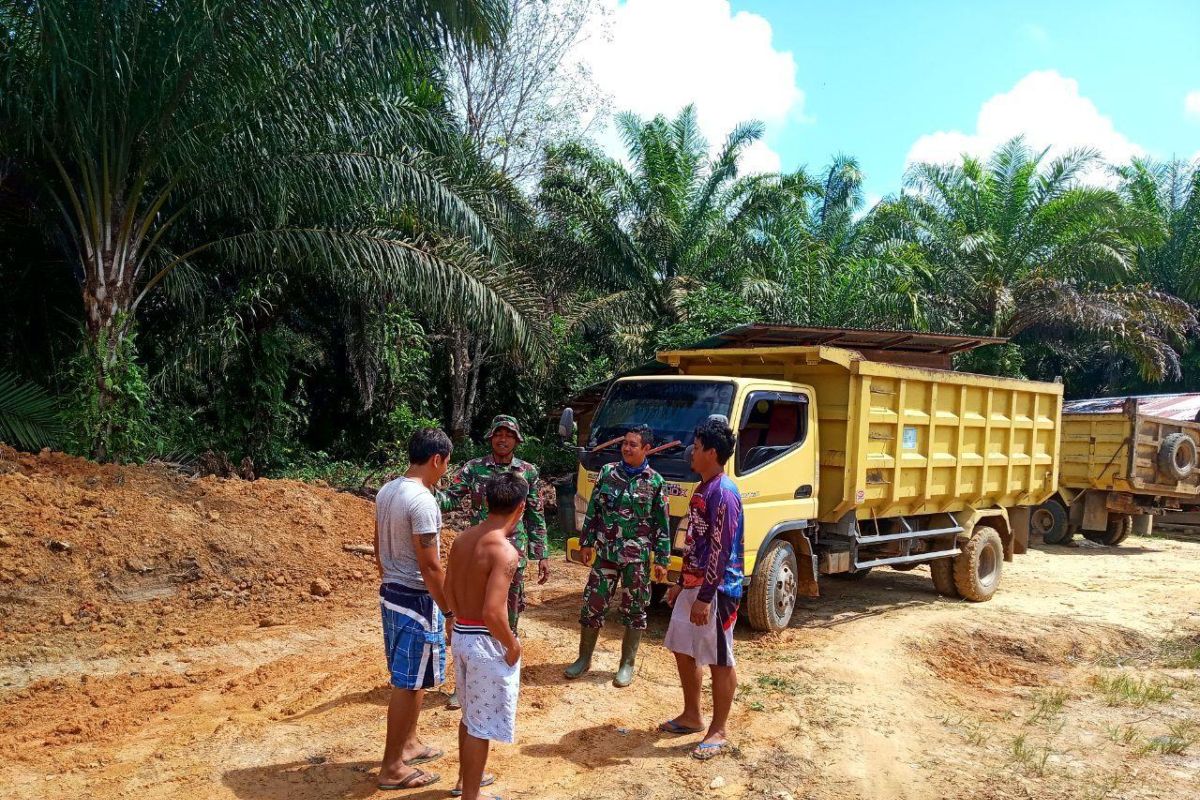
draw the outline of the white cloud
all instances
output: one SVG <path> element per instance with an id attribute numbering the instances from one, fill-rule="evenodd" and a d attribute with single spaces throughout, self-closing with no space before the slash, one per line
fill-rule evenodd
<path id="1" fill-rule="evenodd" d="M 910 148 L 906 163 L 929 162 L 938 163 L 955 162 L 964 153 L 985 158 L 1001 144 L 1017 135 L 1024 135 L 1027 143 L 1035 149 L 1050 147 L 1049 158 L 1073 148 L 1086 147 L 1097 149 L 1108 162 L 1121 163 L 1146 151 L 1116 130 L 1111 119 L 1101 113 L 1090 99 L 1080 94 L 1077 82 L 1054 71 L 1040 71 L 1027 74 L 1009 91 L 994 96 L 981 105 L 974 132 L 940 131 L 922 136 Z M 1108 183 L 1109 179 L 1103 169 L 1097 168 L 1085 175 L 1084 180 L 1095 183 Z"/>
<path id="2" fill-rule="evenodd" d="M 1185 115 L 1191 119 L 1200 122 L 1200 90 L 1193 90 L 1186 95 L 1184 105 Z"/>
<path id="3" fill-rule="evenodd" d="M 578 56 L 588 63 L 598 87 L 610 96 L 615 111 L 631 111 L 646 118 L 659 114 L 674 115 L 687 104 L 695 103 L 701 130 L 714 148 L 718 147 L 735 125 L 755 118 L 766 124 L 767 136 L 747 150 L 743 163 L 749 171 L 778 171 L 781 157 L 768 144 L 770 137 L 788 122 L 803 118 L 804 92 L 796 85 L 796 65 L 792 54 L 773 48 L 771 24 L 761 16 L 746 12 L 733 13 L 728 0 L 608 0 L 613 7 L 607 21 L 608 36 L 590 36 Z M 610 154 L 620 156 L 625 152 L 611 131 L 596 137 Z"/>

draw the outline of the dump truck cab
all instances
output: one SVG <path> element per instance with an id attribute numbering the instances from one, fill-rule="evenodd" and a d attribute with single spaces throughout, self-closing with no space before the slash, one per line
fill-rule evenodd
<path id="1" fill-rule="evenodd" d="M 666 479 L 673 551 L 667 582 L 677 581 L 686 534 L 687 505 L 700 477 L 690 471 L 688 448 L 695 426 L 713 414 L 726 418 L 736 434 L 735 450 L 724 469 L 741 493 L 745 518 L 746 615 L 755 629 L 774 630 L 787 626 L 798 596 L 818 597 L 821 576 L 861 577 L 877 566 L 907 569 L 929 562 L 938 591 L 975 600 L 988 600 L 998 584 L 1001 562 L 1024 550 L 1028 529 L 1028 507 L 1047 499 L 1056 487 L 1060 386 L 949 372 L 950 354 L 990 340 L 907 333 L 910 349 L 880 350 L 879 344 L 900 345 L 900 333 L 771 327 L 781 341 L 742 347 L 736 337 L 720 345 L 659 353 L 655 368 L 612 381 L 580 441 L 574 525 L 578 533 L 601 466 L 620 459 L 618 438 L 638 424 L 654 429 L 656 451 L 649 462 Z M 581 562 L 578 537 L 567 540 L 567 560 Z M 860 350 L 828 344 L 839 332 Z M 732 331 L 763 334 L 765 326 L 746 326 Z M 575 414 L 564 414 L 564 434 Z"/>

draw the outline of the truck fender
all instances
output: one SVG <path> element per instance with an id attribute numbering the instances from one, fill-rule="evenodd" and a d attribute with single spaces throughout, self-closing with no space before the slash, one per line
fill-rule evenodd
<path id="1" fill-rule="evenodd" d="M 976 525 L 983 523 L 997 530 L 1002 540 L 1004 551 L 1004 561 L 1012 562 L 1015 549 L 1015 542 L 1007 510 L 1003 508 L 997 508 L 977 509 L 969 507 L 952 515 L 956 522 L 964 530 L 958 537 L 969 538 Z"/>
<path id="2" fill-rule="evenodd" d="M 819 597 L 818 573 L 818 560 L 807 533 L 810 526 L 808 520 L 797 520 L 776 524 L 764 538 L 757 552 L 755 567 L 761 562 L 768 549 L 775 540 L 782 538 L 792 544 L 796 555 L 798 570 L 798 581 L 797 592 L 798 596 L 813 598 Z M 748 575 L 747 583 L 753 579 Z"/>

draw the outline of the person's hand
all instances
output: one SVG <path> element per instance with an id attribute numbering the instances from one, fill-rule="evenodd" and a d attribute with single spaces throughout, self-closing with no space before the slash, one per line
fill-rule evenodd
<path id="1" fill-rule="evenodd" d="M 522 648 L 519 640 L 515 640 L 514 645 L 506 650 L 505 659 L 506 664 L 511 667 L 515 666 L 520 659 L 522 654 Z"/>
<path id="2" fill-rule="evenodd" d="M 665 598 L 666 605 L 673 607 L 678 597 L 682 591 L 682 587 L 677 584 L 670 586 Z"/>
<path id="3" fill-rule="evenodd" d="M 595 556 L 595 547 L 581 547 L 579 551 L 582 562 L 586 565 L 591 566 Z"/>
<path id="4" fill-rule="evenodd" d="M 668 568 L 656 564 L 652 566 L 652 582 L 665 583 L 668 578 Z"/>
<path id="5" fill-rule="evenodd" d="M 549 569 L 549 559 L 541 559 L 538 563 L 538 585 L 545 584 L 549 578 L 550 574 Z"/>
<path id="6" fill-rule="evenodd" d="M 690 613 L 690 621 L 695 625 L 700 626 L 707 625 L 709 621 L 712 602 L 704 602 L 697 599 L 693 604 Z"/>

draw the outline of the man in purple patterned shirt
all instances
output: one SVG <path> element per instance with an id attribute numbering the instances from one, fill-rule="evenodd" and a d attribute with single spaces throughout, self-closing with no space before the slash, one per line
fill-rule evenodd
<path id="1" fill-rule="evenodd" d="M 704 738 L 691 753 L 696 759 L 708 760 L 729 748 L 725 729 L 737 685 L 733 647 L 733 633 L 743 586 L 743 543 L 744 523 L 741 498 L 735 484 L 724 474 L 724 466 L 734 449 L 734 434 L 723 418 L 710 418 L 695 430 L 691 466 L 702 478 L 690 501 L 683 567 L 679 583 L 668 592 L 667 600 L 674 608 L 664 643 L 675 655 L 684 697 L 684 710 L 679 716 L 660 725 L 662 732 L 678 734 L 697 733 L 704 729 L 699 705 L 704 666 L 710 667 L 713 698 L 713 717 Z"/>

